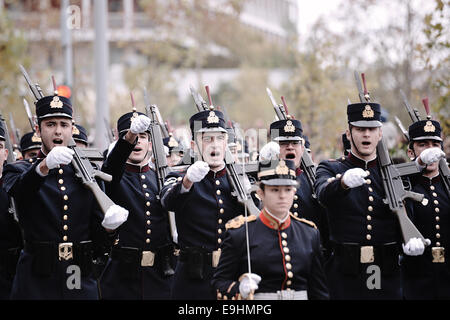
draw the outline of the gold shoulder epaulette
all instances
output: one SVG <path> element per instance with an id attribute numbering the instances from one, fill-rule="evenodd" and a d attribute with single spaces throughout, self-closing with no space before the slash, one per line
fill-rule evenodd
<path id="1" fill-rule="evenodd" d="M 299 218 L 295 216 L 292 213 L 290 214 L 291 218 L 292 218 L 299 221 L 304 223 L 316 229 L 317 229 L 317 227 L 315 223 L 309 220 L 303 218 Z"/>
<path id="2" fill-rule="evenodd" d="M 246 219 L 245 219 L 243 215 L 239 215 L 226 223 L 225 228 L 226 226 L 226 230 L 231 229 L 235 229 L 240 227 L 244 224 Z M 247 222 L 257 221 L 256 220 L 257 217 L 254 215 L 249 215 L 247 218 Z"/>

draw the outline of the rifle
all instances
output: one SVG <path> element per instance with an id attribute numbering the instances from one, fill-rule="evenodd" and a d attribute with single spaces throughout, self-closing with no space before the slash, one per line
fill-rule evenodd
<path id="1" fill-rule="evenodd" d="M 443 180 L 446 191 L 450 197 L 450 171 L 447 162 L 445 158 L 441 158 L 439 161 L 439 172 Z M 407 100 L 405 95 L 402 90 L 400 90 L 403 100 L 406 109 L 413 123 L 421 120 L 420 115 L 417 109 L 410 106 Z M 427 115 L 427 119 L 431 119 L 431 115 L 430 115 L 428 103 L 428 98 L 422 100 L 423 103 L 426 110 Z M 409 136 L 408 139 L 409 141 Z"/>
<path id="2" fill-rule="evenodd" d="M 249 210 L 250 214 L 257 216 L 260 212 L 254 203 L 252 198 L 244 187 L 244 180 L 245 178 L 250 186 L 250 183 L 247 176 L 242 169 L 243 174 L 239 174 L 235 164 L 234 159 L 227 145 L 225 155 L 225 164 L 226 164 L 228 180 L 230 181 L 233 192 L 232 194 L 237 197 L 238 201 L 243 204 Z M 193 98 L 198 111 L 200 112 L 210 110 L 206 103 L 198 92 L 191 86 L 190 88 L 191 94 Z M 207 91 L 210 103 L 212 107 L 212 103 L 208 87 Z"/>
<path id="3" fill-rule="evenodd" d="M 314 164 L 309 153 L 305 151 L 302 156 L 300 165 L 306 176 L 309 184 L 312 191 L 312 197 L 317 199 L 317 197 L 314 191 L 314 185 L 316 178 L 316 169 Z M 274 108 L 276 115 L 279 120 L 285 120 L 290 119 L 290 115 L 289 115 L 287 110 L 287 106 L 283 97 L 283 104 L 277 104 L 274 98 L 270 89 L 266 87 L 266 90 Z"/>
<path id="4" fill-rule="evenodd" d="M 144 89 L 144 99 L 146 114 L 150 119 L 151 121 L 149 128 L 152 145 L 152 151 L 155 164 L 155 171 L 157 175 L 158 190 L 161 191 L 164 185 L 164 180 L 170 170 L 167 161 L 166 155 L 164 151 L 164 146 L 162 132 L 162 118 L 156 105 L 150 104 L 146 89 Z M 173 241 L 177 243 L 177 239 L 178 235 L 176 225 L 175 216 L 173 212 L 168 212 L 170 230 Z M 160 197 L 159 193 L 155 196 L 159 201 Z"/>
<path id="5" fill-rule="evenodd" d="M 13 144 L 15 145 L 19 145 L 20 141 L 20 133 L 19 129 L 15 126 L 15 123 L 11 111 L 9 114 L 9 121 L 11 128 L 12 132 Z"/>
<path id="6" fill-rule="evenodd" d="M 34 133 L 35 129 L 33 118 L 28 102 L 25 98 L 23 98 L 23 102 L 27 115 L 28 120 L 31 128 Z"/>
<path id="7" fill-rule="evenodd" d="M 400 226 L 404 243 L 406 243 L 412 238 L 420 238 L 426 247 L 427 244 L 423 236 L 411 221 L 408 216 L 403 201 L 407 198 L 421 202 L 426 205 L 424 197 L 425 195 L 405 190 L 402 180 L 402 176 L 419 172 L 415 163 L 408 163 L 401 166 L 397 166 L 392 163 L 384 138 L 378 143 L 376 151 L 386 198 L 382 200 L 389 205 L 390 210 L 396 214 L 399 221 Z M 355 70 L 355 79 L 361 103 L 370 102 L 370 96 L 367 90 L 365 80 L 364 73 L 362 76 L 364 87 L 364 91 L 358 74 Z"/>
<path id="8" fill-rule="evenodd" d="M 76 176 L 81 179 L 81 181 L 86 187 L 92 191 L 101 209 L 104 214 L 114 203 L 100 188 L 95 178 L 99 178 L 107 182 L 112 181 L 112 176 L 93 168 L 90 160 L 81 148 L 77 147 L 74 140 L 71 136 L 67 147 L 72 149 L 74 152 L 73 158 L 71 163 L 74 167 Z M 23 74 L 36 100 L 35 103 L 40 99 L 44 97 L 44 95 L 38 84 L 32 85 L 29 77 L 25 69 L 20 65 Z M 56 85 L 55 87 L 55 93 L 56 91 Z"/>

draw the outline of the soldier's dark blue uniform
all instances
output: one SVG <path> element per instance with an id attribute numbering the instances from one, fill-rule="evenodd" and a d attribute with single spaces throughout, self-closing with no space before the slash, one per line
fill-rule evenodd
<path id="1" fill-rule="evenodd" d="M 326 207 L 329 224 L 330 240 L 333 251 L 325 266 L 330 292 L 331 299 L 401 299 L 401 284 L 400 269 L 398 261 L 401 250 L 401 235 L 397 218 L 383 202 L 384 194 L 380 170 L 376 159 L 369 161 L 362 160 L 351 153 L 346 157 L 333 160 L 322 161 L 317 168 L 315 188 L 319 202 Z M 341 178 L 346 171 L 353 168 L 361 168 L 369 172 L 367 183 L 359 187 L 348 189 L 344 189 L 341 184 Z M 375 121 L 380 116 L 378 103 L 348 105 L 350 109 L 353 105 L 357 112 L 356 119 L 368 104 L 374 111 L 371 118 L 364 119 L 364 126 L 371 126 L 370 121 Z M 380 288 L 376 287 L 378 275 L 380 282 Z M 374 276 L 373 280 L 368 278 Z"/>
<path id="2" fill-rule="evenodd" d="M 418 202 L 407 200 L 406 208 L 411 220 L 426 239 L 430 239 L 431 245 L 425 248 L 423 255 L 417 256 L 404 256 L 402 262 L 404 295 L 405 299 L 450 299 L 450 258 L 449 254 L 450 242 L 450 200 L 441 175 L 433 177 L 427 177 L 419 174 L 411 178 L 412 191 L 423 194 L 428 201 L 426 207 Z M 435 130 L 424 130 L 428 120 L 421 120 L 410 126 L 409 131 L 409 138 L 414 141 L 427 139 L 441 142 L 441 127 L 437 121 L 430 120 Z"/>
<path id="3" fill-rule="evenodd" d="M 23 245 L 21 231 L 17 222 L 14 217 L 14 213 L 9 210 L 11 206 L 9 196 L 3 188 L 3 176 L 0 179 L 0 300 L 4 300 L 9 299 L 12 285 L 12 281 L 16 270 L 16 266 L 20 251 Z M 5 133 L 3 128 L 0 124 L 0 142 L 5 140 L 4 135 Z M 0 174 L 2 174 L 3 169 L 2 167 Z M 0 164 L 3 165 L 3 160 Z"/>
<path id="4" fill-rule="evenodd" d="M 278 222 L 264 208 L 257 218 L 253 216 L 248 217 L 248 236 L 250 255 L 251 272 L 259 275 L 262 279 L 255 293 L 255 299 L 286 299 L 329 299 L 328 290 L 322 264 L 320 235 L 314 223 L 302 218 L 298 218 L 291 213 L 284 222 Z M 213 283 L 219 299 L 240 299 L 239 282 L 242 275 L 248 272 L 248 257 L 247 253 L 245 219 L 242 215 L 227 223 L 226 235 L 219 264 L 214 276 Z M 276 180 L 280 185 L 280 179 L 295 181 L 295 171 L 291 169 L 292 173 L 290 180 L 283 175 L 274 175 L 269 179 Z"/>
<path id="5" fill-rule="evenodd" d="M 112 175 L 113 179 L 111 183 L 106 185 L 107 194 L 119 205 L 128 209 L 129 213 L 128 219 L 119 229 L 119 242 L 112 247 L 111 257 L 100 279 L 102 298 L 107 299 L 170 299 L 170 279 L 173 274 L 171 267 L 173 256 L 173 251 L 168 220 L 168 213 L 160 206 L 156 173 L 147 165 L 134 165 L 126 162 L 135 145 L 120 137 L 104 164 L 102 170 Z M 129 129 L 132 112 L 121 117 L 118 122 L 118 131 L 123 132 Z M 147 257 L 151 258 L 148 262 Z"/>
<path id="6" fill-rule="evenodd" d="M 4 179 L 5 189 L 16 201 L 20 225 L 23 230 L 25 245 L 20 255 L 11 295 L 12 299 L 98 299 L 97 281 L 91 276 L 92 256 L 92 251 L 95 244 L 104 245 L 110 236 L 101 225 L 103 216 L 91 191 L 82 185 L 81 181 L 77 178 L 72 165 L 66 165 L 50 170 L 47 176 L 43 177 L 36 172 L 36 168 L 41 162 L 45 156 L 41 152 L 35 161 L 21 161 L 5 166 Z M 45 115 L 71 118 L 72 111 L 70 101 L 63 97 L 54 96 L 41 98 L 37 104 L 37 117 Z M 71 286 L 69 277 L 77 272 L 71 266 L 75 266 L 79 268 L 81 278 L 79 288 Z M 57 109 L 49 107 L 56 97 L 61 104 Z M 64 259 L 71 250 L 73 258 L 69 260 Z"/>
<path id="7" fill-rule="evenodd" d="M 180 249 L 180 255 L 177 264 L 173 281 L 172 294 L 172 299 L 215 299 L 216 295 L 210 283 L 215 267 L 214 259 L 218 261 L 219 249 L 224 239 L 226 222 L 240 214 L 244 211 L 242 206 L 232 194 L 231 186 L 227 177 L 227 171 L 225 167 L 217 172 L 210 171 L 201 181 L 193 184 L 189 191 L 182 193 L 182 182 L 185 172 L 172 172 L 166 178 L 165 185 L 161 192 L 161 203 L 166 210 L 175 212 L 178 242 Z M 191 126 L 194 120 L 203 121 L 202 127 L 225 128 L 222 112 L 214 111 L 221 122 L 207 124 L 208 111 L 203 111 L 191 117 Z"/>

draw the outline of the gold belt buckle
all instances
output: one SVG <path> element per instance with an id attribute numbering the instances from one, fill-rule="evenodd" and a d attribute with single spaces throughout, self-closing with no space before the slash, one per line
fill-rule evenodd
<path id="1" fill-rule="evenodd" d="M 221 253 L 221 249 L 219 249 L 212 252 L 212 267 L 216 268 L 218 265 Z"/>
<path id="2" fill-rule="evenodd" d="M 360 249 L 360 262 L 363 263 L 370 263 L 374 262 L 374 251 L 373 246 L 362 246 Z"/>
<path id="3" fill-rule="evenodd" d="M 73 259 L 73 243 L 71 242 L 66 242 L 64 243 L 59 243 L 58 246 L 58 250 L 59 260 L 69 260 Z"/>
<path id="4" fill-rule="evenodd" d="M 153 266 L 154 264 L 155 254 L 151 251 L 142 251 L 142 256 L 141 265 L 142 267 Z"/>
<path id="5" fill-rule="evenodd" d="M 435 263 L 444 263 L 445 261 L 445 251 L 444 247 L 432 247 L 432 255 L 433 259 L 432 262 Z"/>

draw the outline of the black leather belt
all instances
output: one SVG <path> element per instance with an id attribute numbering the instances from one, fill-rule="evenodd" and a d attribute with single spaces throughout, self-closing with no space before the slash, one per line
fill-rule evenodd
<path id="1" fill-rule="evenodd" d="M 339 262 L 340 268 L 342 272 L 350 274 L 356 274 L 361 270 L 361 266 L 372 264 L 378 265 L 383 272 L 390 273 L 399 267 L 398 259 L 400 252 L 400 247 L 398 243 L 394 242 L 371 246 L 362 246 L 357 243 L 338 243 L 332 242 L 333 251 Z"/>
<path id="2" fill-rule="evenodd" d="M 180 250 L 180 254 L 179 259 L 183 262 L 187 262 L 197 264 L 204 264 L 208 266 L 217 267 L 221 252 L 220 249 L 211 252 L 203 248 L 195 247 L 185 247 Z"/>
<path id="3" fill-rule="evenodd" d="M 92 243 L 91 239 L 86 241 L 78 242 L 79 243 L 65 242 L 61 243 L 49 242 L 25 242 L 24 250 L 32 254 L 41 254 L 45 253 L 50 256 L 55 255 L 60 260 L 71 260 L 75 258 L 81 258 L 87 255 L 91 255 L 92 251 Z"/>

